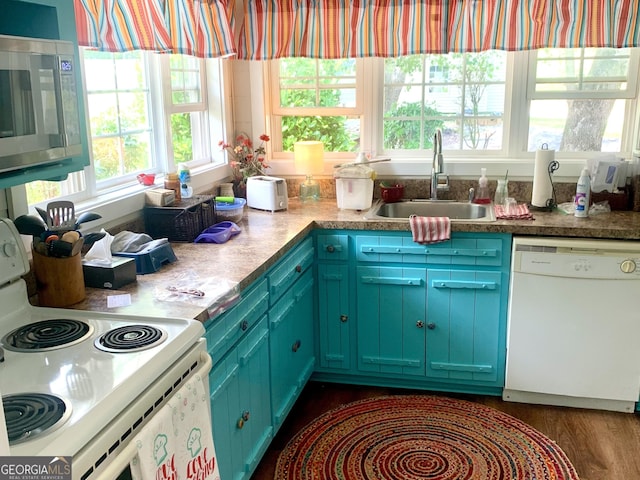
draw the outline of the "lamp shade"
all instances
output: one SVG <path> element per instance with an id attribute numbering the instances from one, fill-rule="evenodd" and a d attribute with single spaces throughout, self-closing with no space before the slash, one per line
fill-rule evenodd
<path id="1" fill-rule="evenodd" d="M 308 175 L 321 174 L 324 169 L 324 149 L 323 142 L 319 141 L 299 141 L 294 144 L 294 155 L 295 169 L 297 173 Z"/>

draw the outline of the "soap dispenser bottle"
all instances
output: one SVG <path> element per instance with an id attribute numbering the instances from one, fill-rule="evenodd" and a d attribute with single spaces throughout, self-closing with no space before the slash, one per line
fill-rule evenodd
<path id="1" fill-rule="evenodd" d="M 488 184 L 488 180 L 486 176 L 486 168 L 481 168 L 481 175 L 478 181 L 478 186 L 475 197 L 473 202 L 479 204 L 487 204 L 491 203 L 491 201 Z"/>

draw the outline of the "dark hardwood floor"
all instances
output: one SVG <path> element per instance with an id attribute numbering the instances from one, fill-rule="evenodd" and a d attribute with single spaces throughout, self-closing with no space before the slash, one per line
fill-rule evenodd
<path id="1" fill-rule="evenodd" d="M 451 394 L 445 395 L 478 402 L 509 414 L 527 423 L 553 440 L 561 447 L 577 470 L 581 480 L 640 480 L 640 415 L 634 414 L 504 402 L 498 397 Z M 279 431 L 251 480 L 273 480 L 277 457 L 294 434 L 315 418 L 326 411 L 352 401 L 377 396 L 397 393 L 398 389 L 357 386 L 316 382 L 309 382 L 287 419 Z M 421 392 L 431 394 L 435 392 Z"/>

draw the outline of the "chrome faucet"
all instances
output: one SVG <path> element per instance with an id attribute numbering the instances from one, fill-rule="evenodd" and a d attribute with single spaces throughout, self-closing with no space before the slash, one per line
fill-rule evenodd
<path id="1" fill-rule="evenodd" d="M 442 152 L 442 133 L 439 128 L 434 135 L 434 148 L 432 165 L 431 176 L 431 185 L 430 198 L 433 200 L 437 200 L 437 192 L 439 189 L 444 191 L 448 190 L 448 178 L 446 177 L 446 182 L 442 185 L 439 184 L 439 175 L 444 174 L 444 160 Z"/>

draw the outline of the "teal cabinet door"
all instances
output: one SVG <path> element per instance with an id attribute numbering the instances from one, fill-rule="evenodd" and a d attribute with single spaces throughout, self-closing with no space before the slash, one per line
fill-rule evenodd
<path id="1" fill-rule="evenodd" d="M 273 432 L 271 421 L 271 404 L 269 390 L 269 347 L 268 342 L 269 332 L 265 315 L 258 325 L 238 346 L 238 351 L 240 402 L 235 413 L 237 430 L 240 430 L 241 435 L 244 470 L 248 478 L 255 469 L 267 448 L 272 438 Z"/>
<path id="2" fill-rule="evenodd" d="M 421 268 L 359 266 L 357 270 L 357 294 L 358 370 L 362 372 L 372 372 L 384 374 L 398 374 L 406 376 L 425 376 L 425 370 L 426 271 Z"/>
<path id="3" fill-rule="evenodd" d="M 241 396 L 238 376 L 240 367 L 237 361 L 237 351 L 234 349 L 221 361 L 213 368 L 209 375 L 212 424 L 213 435 L 217 459 L 221 478 L 234 480 L 243 478 L 245 472 L 242 454 L 242 445 L 241 430 L 237 428 L 237 413 L 239 408 Z"/>
<path id="4" fill-rule="evenodd" d="M 271 392 L 274 432 L 280 427 L 312 372 L 315 362 L 313 340 L 313 272 L 309 268 L 293 286 L 282 295 L 280 299 L 269 311 L 271 378 Z"/>
<path id="5" fill-rule="evenodd" d="M 271 405 L 269 391 L 269 358 L 268 343 L 269 331 L 265 317 L 213 368 L 210 374 L 211 408 L 213 435 L 221 478 L 240 480 L 250 477 L 273 437 L 273 431 L 271 423 Z"/>
<path id="6" fill-rule="evenodd" d="M 318 343 L 319 357 L 318 361 L 319 367 L 326 369 L 349 370 L 351 366 L 351 352 L 349 298 L 349 266 L 344 264 L 319 264 L 317 269 L 318 287 Z"/>
<path id="7" fill-rule="evenodd" d="M 497 271 L 429 269 L 427 275 L 427 307 L 429 314 L 427 321 L 427 376 L 445 380 L 493 382 L 497 385 L 502 385 L 503 367 L 500 360 L 500 349 L 503 344 L 503 333 L 501 329 L 501 292 L 506 287 L 502 285 L 502 273 Z"/>

